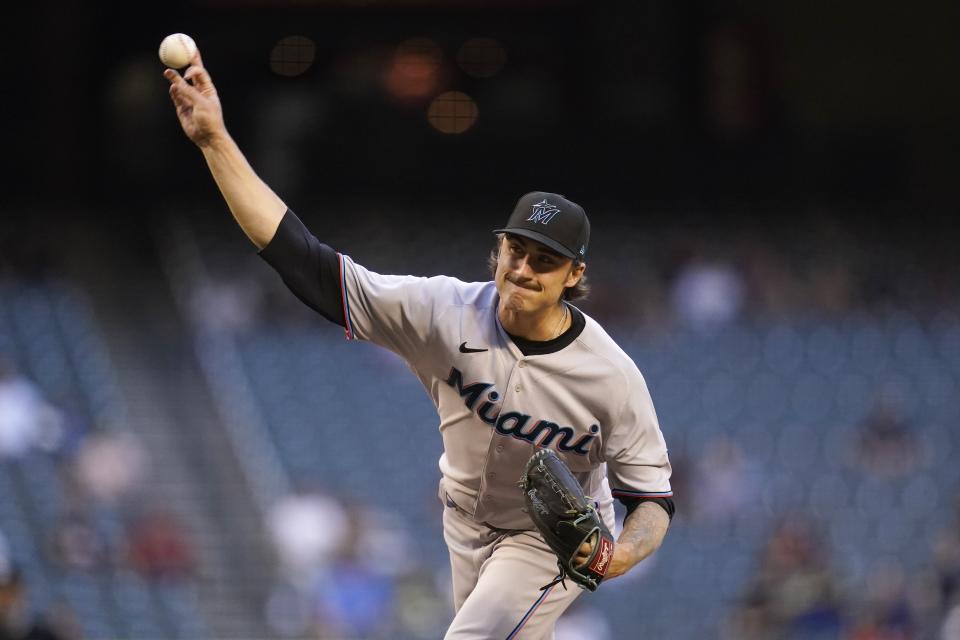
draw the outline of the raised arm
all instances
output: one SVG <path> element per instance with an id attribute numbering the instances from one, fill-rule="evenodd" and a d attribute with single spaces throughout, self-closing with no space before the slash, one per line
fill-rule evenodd
<path id="1" fill-rule="evenodd" d="M 198 51 L 184 75 L 172 69 L 165 69 L 164 76 L 170 83 L 169 92 L 175 106 L 178 119 L 187 137 L 200 148 L 216 183 L 237 223 L 258 249 L 263 249 L 274 236 L 288 207 L 255 172 L 225 127 L 221 104 L 215 87 Z"/>

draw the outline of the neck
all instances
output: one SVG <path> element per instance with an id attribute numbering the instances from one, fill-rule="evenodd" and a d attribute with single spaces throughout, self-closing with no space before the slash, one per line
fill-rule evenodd
<path id="1" fill-rule="evenodd" d="M 501 304 L 498 309 L 498 317 L 504 329 L 510 334 L 530 341 L 549 341 L 563 333 L 570 325 L 570 316 L 566 304 L 561 301 L 554 305 L 537 313 L 526 313 L 506 308 Z"/>

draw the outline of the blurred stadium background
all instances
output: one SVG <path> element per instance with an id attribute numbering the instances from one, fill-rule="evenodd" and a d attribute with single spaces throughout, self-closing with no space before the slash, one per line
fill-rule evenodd
<path id="1" fill-rule="evenodd" d="M 0 638 L 439 638 L 449 620 L 448 569 L 439 523 L 436 417 L 412 375 L 391 354 L 342 340 L 342 332 L 300 306 L 233 224 L 198 154 L 178 129 L 155 52 L 163 35 L 180 30 L 195 37 L 223 98 L 228 125 L 255 167 L 322 239 L 374 270 L 483 279 L 492 235 L 522 192 L 556 190 L 585 205 L 595 227 L 589 272 L 595 292 L 581 307 L 603 323 L 646 374 L 675 466 L 677 515 L 661 551 L 629 575 L 581 598 L 557 630 L 559 638 L 960 639 L 960 176 L 959 5 L 946 0 L 923 3 L 726 1 L 586 3 L 540 0 L 199 0 L 163 4 L 55 2 L 26 6 L 5 78 L 0 241 Z"/>

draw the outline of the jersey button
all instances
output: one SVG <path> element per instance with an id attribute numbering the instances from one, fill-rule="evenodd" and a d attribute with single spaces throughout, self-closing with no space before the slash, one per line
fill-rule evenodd
<path id="1" fill-rule="evenodd" d="M 497 475 L 496 472 L 492 472 L 488 473 L 488 478 L 492 480 L 493 479 L 495 479 Z"/>
<path id="2" fill-rule="evenodd" d="M 526 361 L 520 361 L 518 366 L 521 367 L 525 367 L 526 365 Z"/>
<path id="3" fill-rule="evenodd" d="M 501 452 L 503 451 L 504 447 L 503 445 L 497 445 L 495 448 L 496 452 L 500 453 Z"/>
<path id="4" fill-rule="evenodd" d="M 521 385 L 519 384 L 518 383 L 515 387 L 515 391 L 518 392 L 522 391 L 521 390 Z"/>

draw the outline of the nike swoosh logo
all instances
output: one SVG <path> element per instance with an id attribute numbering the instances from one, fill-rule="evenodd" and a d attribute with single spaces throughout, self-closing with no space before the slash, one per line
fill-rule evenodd
<path id="1" fill-rule="evenodd" d="M 485 348 L 481 349 L 474 348 L 470 348 L 466 346 L 466 341 L 465 341 L 459 345 L 459 351 L 462 353 L 471 353 L 484 352 L 489 350 Z"/>

